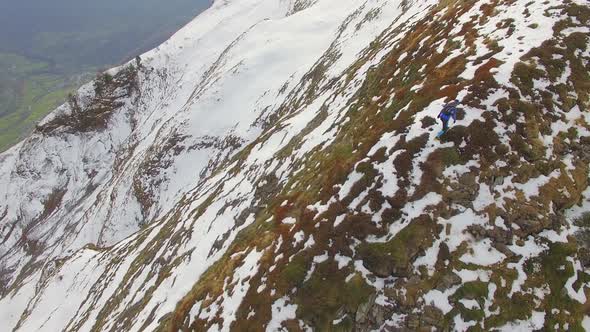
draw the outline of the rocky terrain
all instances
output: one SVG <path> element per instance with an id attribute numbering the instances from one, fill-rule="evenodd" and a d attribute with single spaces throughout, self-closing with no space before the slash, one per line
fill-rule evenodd
<path id="1" fill-rule="evenodd" d="M 0 320 L 4 331 L 274 331 L 583 330 L 590 327 L 590 195 L 588 180 L 590 160 L 590 5 L 584 0 L 519 1 L 515 0 L 217 0 L 212 7 L 156 49 L 119 68 L 111 69 L 83 88 L 38 125 L 33 135 L 0 156 Z M 434 139 L 439 129 L 436 117 L 446 101 L 456 98 L 462 103 L 457 122 L 439 141 Z"/>

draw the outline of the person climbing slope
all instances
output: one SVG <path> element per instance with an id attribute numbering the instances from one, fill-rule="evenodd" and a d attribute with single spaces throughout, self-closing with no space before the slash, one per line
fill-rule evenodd
<path id="1" fill-rule="evenodd" d="M 451 118 L 453 119 L 453 123 L 457 122 L 456 121 L 457 107 L 459 105 L 459 101 L 455 99 L 455 100 L 452 101 L 443 106 L 443 108 L 439 114 L 437 118 L 441 120 L 443 126 L 442 130 L 438 133 L 437 138 L 441 136 L 449 129 L 449 125 L 448 123 Z"/>

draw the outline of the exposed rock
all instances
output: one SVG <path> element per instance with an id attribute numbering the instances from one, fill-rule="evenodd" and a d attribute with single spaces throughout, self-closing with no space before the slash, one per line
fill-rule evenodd
<path id="1" fill-rule="evenodd" d="M 441 326 L 444 318 L 444 314 L 441 310 L 434 306 L 425 306 L 423 309 L 423 313 L 421 317 L 421 325 L 424 326 Z"/>
<path id="2" fill-rule="evenodd" d="M 590 137 L 581 137 L 580 140 L 580 144 L 572 144 L 572 149 L 575 155 L 576 154 L 583 162 L 587 163 L 590 163 Z"/>
<path id="3" fill-rule="evenodd" d="M 416 305 L 420 295 L 421 295 L 421 288 L 422 290 L 421 279 L 417 276 L 413 276 L 408 279 L 398 279 L 393 287 L 388 287 L 384 289 L 385 296 L 391 299 L 395 304 L 398 307 L 403 311 L 409 310 Z"/>
<path id="4" fill-rule="evenodd" d="M 472 173 L 467 173 L 462 175 L 459 179 L 457 183 L 450 184 L 452 189 L 448 194 L 448 196 L 452 202 L 467 207 L 471 207 L 473 206 L 472 202 L 476 199 L 479 192 L 479 185 L 476 181 L 476 176 Z"/>
<path id="5" fill-rule="evenodd" d="M 382 326 L 386 319 L 391 316 L 391 312 L 392 310 L 383 306 L 379 305 L 374 305 L 371 311 L 371 316 L 373 320 L 374 324 L 374 326 L 378 326 L 376 327 Z"/>
<path id="6" fill-rule="evenodd" d="M 425 129 L 430 127 L 436 124 L 436 120 L 434 118 L 427 116 L 423 119 L 422 120 L 422 128 Z"/>
<path id="7" fill-rule="evenodd" d="M 442 322 L 443 314 L 437 309 L 433 307 L 425 310 L 429 311 L 422 314 L 413 314 L 409 315 L 406 319 L 406 327 L 412 331 L 429 332 L 436 329 Z M 428 322 L 433 321 L 438 318 L 439 319 L 435 324 L 431 324 Z"/>
<path id="8" fill-rule="evenodd" d="M 493 243 L 494 248 L 495 248 L 500 252 L 509 258 L 513 257 L 515 255 L 514 252 L 511 251 L 506 244 L 502 243 Z"/>
<path id="9" fill-rule="evenodd" d="M 459 177 L 459 181 L 457 182 L 463 186 L 472 188 L 477 187 L 479 186 L 476 180 L 476 175 L 471 172 L 463 174 Z"/>
<path id="10" fill-rule="evenodd" d="M 582 265 L 586 268 L 590 267 L 590 250 L 586 249 L 587 248 L 582 248 L 578 253 L 578 258 L 579 258 Z"/>
<path id="11" fill-rule="evenodd" d="M 395 274 L 396 275 L 402 277 L 409 275 L 409 270 L 407 266 L 397 266 L 394 260 L 390 256 L 386 255 L 378 255 L 375 253 L 368 252 L 364 254 L 363 262 L 364 266 L 378 277 L 382 278 L 386 278 Z"/>
<path id="12" fill-rule="evenodd" d="M 447 265 L 452 257 L 449 249 L 447 244 L 443 242 L 442 242 L 439 247 L 439 251 L 437 257 L 437 261 L 435 265 L 435 268 L 440 271 L 441 270 L 445 269 Z"/>
<path id="13" fill-rule="evenodd" d="M 518 219 L 513 222 L 516 224 L 521 228 L 523 234 L 522 238 L 532 234 L 537 234 L 541 232 L 542 230 L 546 229 L 548 225 L 540 219 Z"/>
<path id="14" fill-rule="evenodd" d="M 453 272 L 448 272 L 441 277 L 436 289 L 440 291 L 444 291 L 451 288 L 452 287 L 458 285 L 462 282 L 462 280 L 458 275 Z"/>
<path id="15" fill-rule="evenodd" d="M 556 230 L 554 231 L 559 231 L 564 224 L 565 226 L 567 222 L 563 213 L 558 213 L 554 214 L 551 214 L 549 217 L 550 225 L 551 229 Z"/>
<path id="16" fill-rule="evenodd" d="M 375 303 L 378 295 L 374 294 L 368 300 L 368 301 L 360 305 L 357 310 L 355 317 L 355 331 L 366 332 L 378 329 L 383 325 L 386 320 L 391 314 L 391 309 Z"/>
<path id="17" fill-rule="evenodd" d="M 355 319 L 357 326 L 361 325 L 366 325 L 369 321 L 369 314 L 372 308 L 375 304 L 375 302 L 377 295 L 375 294 L 371 296 L 370 296 L 367 302 L 361 304 L 358 308 L 356 314 Z"/>
<path id="18" fill-rule="evenodd" d="M 490 238 L 494 244 L 511 244 L 512 242 L 513 235 L 511 230 L 506 230 L 498 227 L 486 228 L 480 225 L 472 225 L 467 228 L 468 232 L 474 236 L 478 240 L 485 238 Z"/>
<path id="19" fill-rule="evenodd" d="M 429 246 L 432 244 L 437 226 L 429 216 L 424 215 L 415 219 L 407 226 L 396 235 L 393 239 L 386 243 L 371 243 L 362 245 L 359 250 L 359 254 L 363 260 L 363 265 L 369 270 L 379 277 L 387 277 L 391 276 L 400 277 L 410 277 L 412 270 L 411 263 Z"/>
<path id="20" fill-rule="evenodd" d="M 420 316 L 413 314 L 411 315 L 409 315 L 406 319 L 406 325 L 409 329 L 416 330 L 420 327 Z"/>
<path id="21" fill-rule="evenodd" d="M 516 202 L 512 202 L 507 215 L 508 218 L 507 225 L 514 224 L 518 225 L 518 229 L 513 231 L 515 235 L 524 238 L 530 235 L 537 234 L 546 229 L 550 228 L 551 224 L 551 219 L 540 214 L 540 209 L 530 204 L 525 203 L 516 205 Z"/>
<path id="22" fill-rule="evenodd" d="M 414 332 L 415 330 L 410 329 L 405 326 L 399 327 L 392 327 L 385 325 L 387 326 L 384 326 L 382 331 L 389 332 Z"/>
<path id="23" fill-rule="evenodd" d="M 508 230 L 502 229 L 498 227 L 493 228 L 487 231 L 486 235 L 493 240 L 494 243 L 499 244 L 510 244 L 512 243 L 513 235 L 511 230 Z"/>
<path id="24" fill-rule="evenodd" d="M 485 237 L 487 233 L 487 231 L 483 226 L 479 225 L 472 225 L 467 228 L 467 231 L 474 236 L 476 240 L 479 240 Z"/>

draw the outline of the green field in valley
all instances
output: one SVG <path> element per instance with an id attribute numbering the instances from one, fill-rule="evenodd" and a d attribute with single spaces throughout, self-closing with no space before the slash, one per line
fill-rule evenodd
<path id="1" fill-rule="evenodd" d="M 83 82 L 91 78 L 91 74 L 63 74 L 53 69 L 51 64 L 40 60 L 35 60 L 8 53 L 0 53 L 0 152 L 5 150 L 16 143 L 33 128 L 35 124 L 45 116 L 48 112 L 61 104 L 67 95 Z"/>

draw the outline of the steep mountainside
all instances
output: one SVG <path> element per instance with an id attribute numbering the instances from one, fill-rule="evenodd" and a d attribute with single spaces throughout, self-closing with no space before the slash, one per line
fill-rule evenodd
<path id="1" fill-rule="evenodd" d="M 590 327 L 590 197 L 588 182 L 590 159 L 590 5 L 584 0 L 221 0 L 161 46 L 129 64 L 105 73 L 42 121 L 30 137 L 0 157 L 0 322 L 4 330 L 35 331 L 208 331 L 313 330 L 321 331 L 478 330 L 579 330 Z M 445 102 L 456 97 L 462 104 L 457 123 L 438 141 L 436 116 Z"/>

